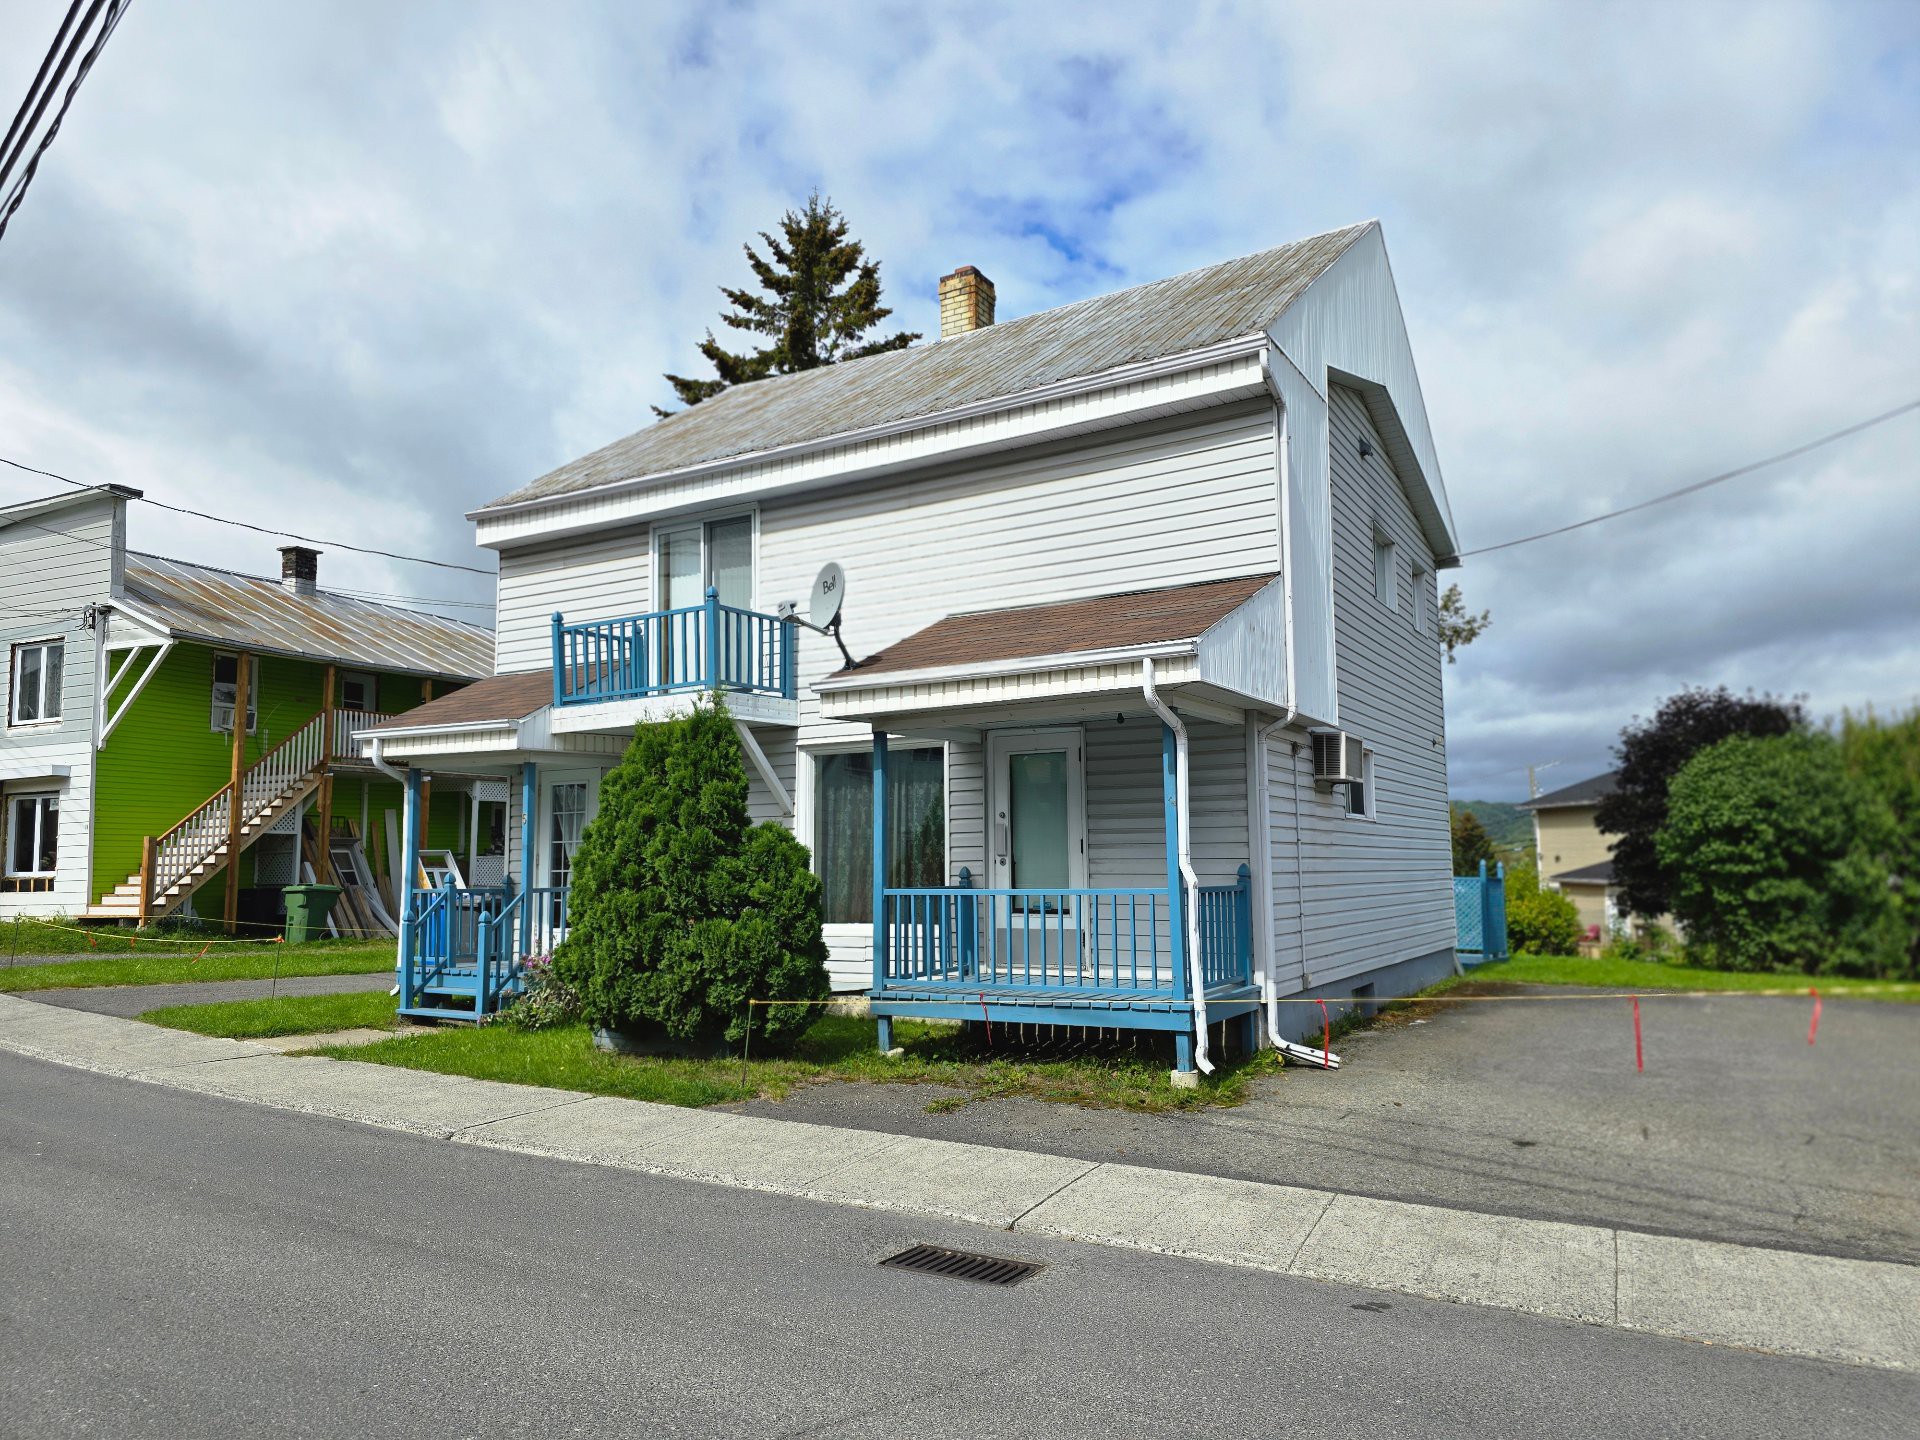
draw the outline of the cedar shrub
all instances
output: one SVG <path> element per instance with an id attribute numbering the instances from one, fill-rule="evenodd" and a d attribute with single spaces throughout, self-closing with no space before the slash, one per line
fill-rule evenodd
<path id="1" fill-rule="evenodd" d="M 584 1019 L 597 1027 L 641 1032 L 655 1025 L 673 1040 L 701 1045 L 741 1044 L 747 1029 L 747 1000 L 824 1000 L 828 994 L 819 882 L 809 869 L 807 851 L 785 826 L 748 820 L 748 783 L 737 736 L 725 707 L 716 697 L 681 719 L 638 726 L 623 760 L 602 782 L 599 813 L 583 834 L 572 868 L 567 937 L 554 953 L 554 975 L 578 994 Z M 775 1051 L 797 1039 L 819 1014 L 815 1004 L 759 1007 L 753 1017 L 754 1048 Z"/>

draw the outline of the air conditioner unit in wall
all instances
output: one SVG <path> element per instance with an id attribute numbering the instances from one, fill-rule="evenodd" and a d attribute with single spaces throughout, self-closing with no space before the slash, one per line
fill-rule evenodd
<path id="1" fill-rule="evenodd" d="M 1311 733 L 1314 779 L 1317 785 L 1330 786 L 1361 782 L 1363 778 L 1364 748 L 1362 741 L 1357 737 L 1338 729 L 1313 729 Z"/>

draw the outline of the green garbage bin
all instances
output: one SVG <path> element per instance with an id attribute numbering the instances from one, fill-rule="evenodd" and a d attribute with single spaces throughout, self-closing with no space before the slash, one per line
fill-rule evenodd
<path id="1" fill-rule="evenodd" d="M 317 939 L 324 935 L 328 917 L 343 888 L 336 885 L 305 884 L 285 887 L 283 892 L 286 910 L 286 941 L 300 943 Z"/>

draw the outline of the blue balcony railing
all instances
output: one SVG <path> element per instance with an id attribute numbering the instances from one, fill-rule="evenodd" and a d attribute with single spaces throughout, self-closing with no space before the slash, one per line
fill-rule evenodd
<path id="1" fill-rule="evenodd" d="M 796 693 L 794 628 L 778 617 L 720 604 L 715 591 L 709 588 L 704 604 L 607 620 L 567 623 L 559 612 L 553 615 L 553 704 L 560 706 L 715 690 L 793 699 Z"/>
<path id="2" fill-rule="evenodd" d="M 875 966 L 874 991 L 953 987 L 963 998 L 1004 989 L 1034 989 L 1090 996 L 1189 999 L 1181 925 L 1168 888 L 975 889 L 964 871 L 957 887 L 889 888 L 881 892 L 884 942 Z M 1197 914 L 1203 975 L 1209 993 L 1251 984 L 1252 939 L 1249 871 L 1242 865 L 1235 885 L 1198 887 Z"/>

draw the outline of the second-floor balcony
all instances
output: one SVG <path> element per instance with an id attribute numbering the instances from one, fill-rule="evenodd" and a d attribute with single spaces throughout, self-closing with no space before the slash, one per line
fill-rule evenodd
<path id="1" fill-rule="evenodd" d="M 795 627 L 778 617 L 722 604 L 710 588 L 703 604 L 603 620 L 568 622 L 560 612 L 552 616 L 553 702 L 557 716 L 586 707 L 718 691 L 730 697 L 753 697 L 790 706 L 797 696 Z"/>

